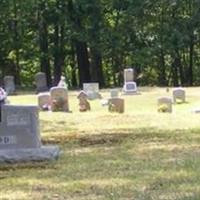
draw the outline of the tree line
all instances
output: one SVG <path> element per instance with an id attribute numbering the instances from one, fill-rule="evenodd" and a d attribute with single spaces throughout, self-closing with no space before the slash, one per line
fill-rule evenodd
<path id="1" fill-rule="evenodd" d="M 194 0 L 87 0 L 0 0 L 0 74 L 1 80 L 6 75 L 14 75 L 17 85 L 24 87 L 32 86 L 35 74 L 40 71 L 45 72 L 47 76 L 48 87 L 57 84 L 61 75 L 65 75 L 70 87 L 81 87 L 83 82 L 99 82 L 101 87 L 120 86 L 123 84 L 123 69 L 129 67 L 134 68 L 136 75 L 136 81 L 141 85 L 177 86 L 180 85 L 185 86 L 200 85 L 200 0 Z"/>

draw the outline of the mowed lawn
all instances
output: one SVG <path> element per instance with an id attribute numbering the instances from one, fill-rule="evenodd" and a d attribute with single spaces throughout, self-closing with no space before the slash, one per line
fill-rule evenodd
<path id="1" fill-rule="evenodd" d="M 141 95 L 127 96 L 123 96 L 125 99 L 125 114 L 108 113 L 108 107 L 102 107 L 100 100 L 90 101 L 92 111 L 85 113 L 80 113 L 77 98 L 78 91 L 69 91 L 69 102 L 71 113 L 64 113 L 40 112 L 40 127 L 42 140 L 44 144 L 54 144 L 59 146 L 61 151 L 59 159 L 51 162 L 31 163 L 26 163 L 10 165 L 0 164 L 0 200 L 44 200 L 48 199 L 59 200 L 105 200 L 159 200 L 200 200 L 200 114 L 194 114 L 191 110 L 200 107 L 200 87 L 194 88 L 186 88 L 186 103 L 173 105 L 173 114 L 157 113 L 157 98 L 160 96 L 171 96 L 172 88 L 167 93 L 165 88 L 140 88 Z M 37 96 L 34 94 L 28 94 L 19 93 L 18 95 L 9 97 L 11 104 L 30 104 L 37 105 Z M 109 90 L 102 90 L 101 93 L 104 98 L 109 98 Z"/>

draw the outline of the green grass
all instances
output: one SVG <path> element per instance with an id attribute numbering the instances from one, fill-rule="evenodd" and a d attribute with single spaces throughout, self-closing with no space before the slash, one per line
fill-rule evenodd
<path id="1" fill-rule="evenodd" d="M 44 144 L 51 143 L 59 145 L 62 152 L 59 159 L 53 162 L 27 163 L 11 165 L 0 165 L 0 199 L 29 200 L 63 199 L 78 200 L 119 200 L 155 200 L 159 199 L 166 200 L 200 200 L 200 194 L 200 115 L 191 112 L 192 108 L 200 107 L 200 88 L 186 88 L 187 102 L 188 103 L 173 105 L 173 114 L 157 113 L 157 97 L 162 96 L 171 96 L 171 90 L 167 93 L 165 88 L 141 88 L 141 95 L 129 96 L 123 96 L 125 99 L 125 114 L 119 114 L 109 113 L 106 107 L 102 107 L 99 100 L 91 101 L 91 111 L 86 113 L 80 113 L 78 110 L 78 101 L 76 98 L 77 92 L 69 92 L 69 102 L 72 113 L 62 113 L 40 112 L 40 123 L 42 140 Z M 8 98 L 12 104 L 37 104 L 37 96 L 33 94 L 27 95 L 20 94 Z M 108 90 L 103 90 L 102 93 L 106 99 L 109 95 Z"/>

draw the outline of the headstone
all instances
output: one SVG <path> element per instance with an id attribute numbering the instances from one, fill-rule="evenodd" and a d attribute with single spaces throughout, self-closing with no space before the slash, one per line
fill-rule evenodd
<path id="1" fill-rule="evenodd" d="M 5 90 L 8 95 L 11 94 L 13 94 L 15 91 L 15 89 L 14 76 L 5 76 L 4 79 L 4 86 Z"/>
<path id="2" fill-rule="evenodd" d="M 173 102 L 176 103 L 178 98 L 179 101 L 180 99 L 183 104 L 185 101 L 185 90 L 182 88 L 177 88 L 173 89 L 173 90 L 172 94 L 173 92 Z"/>
<path id="3" fill-rule="evenodd" d="M 51 98 L 49 93 L 39 93 L 38 96 L 38 105 L 41 111 L 42 110 L 49 110 L 51 106 Z"/>
<path id="4" fill-rule="evenodd" d="M 119 90 L 117 89 L 111 89 L 110 92 L 111 98 L 114 98 L 119 96 Z"/>
<path id="5" fill-rule="evenodd" d="M 53 87 L 50 89 L 51 103 L 51 109 L 53 112 L 58 111 L 63 111 L 67 112 L 69 111 L 68 96 L 68 90 L 66 88 L 60 87 Z"/>
<path id="6" fill-rule="evenodd" d="M 39 161 L 53 159 L 59 156 L 59 151 L 58 147 L 54 146 L 42 146 L 40 135 L 38 115 L 38 106 L 26 106 L 6 105 L 2 106 L 2 120 L 0 124 L 0 162 L 5 162 L 28 161 Z"/>
<path id="7" fill-rule="evenodd" d="M 67 89 L 67 84 L 64 76 L 61 76 L 60 80 L 57 86 L 59 87 L 63 87 Z"/>
<path id="8" fill-rule="evenodd" d="M 137 92 L 137 85 L 135 81 L 134 83 L 134 70 L 131 68 L 127 68 L 129 69 L 124 69 L 124 84 L 123 88 L 124 94 L 136 94 Z"/>
<path id="9" fill-rule="evenodd" d="M 101 96 L 99 93 L 99 83 L 84 83 L 83 85 L 83 89 L 86 94 L 88 95 L 88 99 L 91 100 L 97 99 L 102 97 Z"/>
<path id="10" fill-rule="evenodd" d="M 124 111 L 124 99 L 120 98 L 110 98 L 108 101 L 108 109 L 110 112 L 114 112 L 123 113 Z"/>
<path id="11" fill-rule="evenodd" d="M 137 86 L 135 82 L 126 82 L 125 84 L 124 82 L 123 90 L 125 94 L 133 94 L 137 93 Z"/>
<path id="12" fill-rule="evenodd" d="M 38 72 L 35 76 L 36 90 L 38 93 L 41 92 L 47 91 L 48 89 L 47 85 L 46 74 L 42 72 Z"/>
<path id="13" fill-rule="evenodd" d="M 90 108 L 90 104 L 87 99 L 88 97 L 88 96 L 83 90 L 81 91 L 80 92 L 77 97 L 79 100 L 79 111 L 82 112 L 88 111 L 92 108 Z"/>
<path id="14" fill-rule="evenodd" d="M 133 82 L 134 80 L 134 70 L 131 68 L 127 68 L 129 69 L 124 69 L 124 80 L 125 84 L 127 82 Z"/>
<path id="15" fill-rule="evenodd" d="M 158 105 L 158 112 L 167 112 L 171 113 L 172 111 L 172 98 L 168 97 L 160 97 L 160 99 L 159 97 L 157 101 Z"/>

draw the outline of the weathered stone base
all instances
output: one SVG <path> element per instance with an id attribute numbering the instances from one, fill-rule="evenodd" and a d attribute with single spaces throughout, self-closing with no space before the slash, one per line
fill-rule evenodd
<path id="1" fill-rule="evenodd" d="M 52 160 L 58 158 L 59 154 L 59 150 L 58 146 L 43 146 L 40 148 L 26 148 L 22 149 L 4 150 L 0 150 L 0 162 L 7 163 L 25 162 L 32 161 L 43 161 Z"/>

